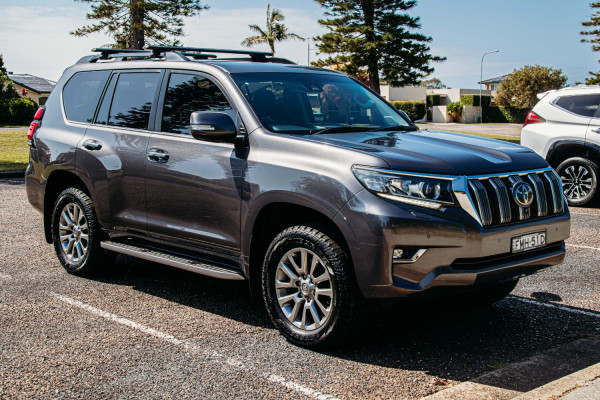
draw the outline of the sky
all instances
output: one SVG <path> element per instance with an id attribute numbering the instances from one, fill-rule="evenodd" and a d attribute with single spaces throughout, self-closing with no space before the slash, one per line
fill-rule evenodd
<path id="1" fill-rule="evenodd" d="M 526 65 L 539 65 L 561 69 L 568 78 L 570 85 L 584 81 L 590 71 L 600 71 L 600 53 L 592 53 L 590 44 L 580 43 L 581 22 L 589 19 L 592 13 L 588 0 L 501 0 L 419 0 L 416 7 L 409 11 L 410 15 L 420 17 L 420 32 L 433 38 L 430 44 L 432 54 L 448 58 L 444 63 L 433 63 L 435 70 L 431 77 L 435 77 L 451 88 L 479 88 L 481 56 L 486 52 L 498 49 L 498 53 L 486 55 L 483 66 L 483 78 L 487 79 L 509 73 Z M 0 0 L 0 49 L 7 70 L 16 73 L 26 73 L 57 81 L 65 68 L 73 64 L 81 57 L 91 53 L 91 49 L 112 42 L 111 38 L 100 32 L 81 38 L 72 36 L 68 33 L 88 23 L 85 15 L 90 9 L 89 5 L 71 0 Z M 186 36 L 179 39 L 187 46 L 238 49 L 243 39 L 251 35 L 248 24 L 264 25 L 266 8 L 269 1 L 253 0 L 204 0 L 211 8 L 197 16 L 186 19 L 184 28 Z M 326 32 L 317 22 L 325 11 L 313 0 L 270 0 L 271 5 L 282 10 L 288 30 L 304 37 L 313 37 Z M 277 55 L 301 64 L 319 57 L 312 42 L 289 41 L 276 44 Z M 259 45 L 255 50 L 268 50 L 267 45 Z"/>

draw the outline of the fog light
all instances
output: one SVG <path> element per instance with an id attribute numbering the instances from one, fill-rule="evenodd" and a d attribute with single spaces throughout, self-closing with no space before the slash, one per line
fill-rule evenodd
<path id="1" fill-rule="evenodd" d="M 396 260 L 397 259 L 401 259 L 404 253 L 405 252 L 401 249 L 394 249 L 393 252 L 393 258 L 395 262 Z"/>

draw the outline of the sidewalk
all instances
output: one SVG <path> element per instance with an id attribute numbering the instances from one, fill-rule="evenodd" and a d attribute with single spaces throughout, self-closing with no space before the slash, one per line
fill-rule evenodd
<path id="1" fill-rule="evenodd" d="M 474 124 L 448 123 L 416 123 L 422 129 L 444 130 L 462 133 L 462 132 L 477 133 L 491 135 L 496 135 L 520 137 L 522 125 L 520 124 L 496 123 Z"/>

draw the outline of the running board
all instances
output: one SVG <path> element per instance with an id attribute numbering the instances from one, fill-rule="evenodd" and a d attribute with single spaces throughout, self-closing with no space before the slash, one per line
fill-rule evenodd
<path id="1" fill-rule="evenodd" d="M 247 279 L 241 273 L 187 258 L 166 253 L 155 250 L 137 246 L 109 241 L 101 241 L 101 247 L 107 250 L 166 265 L 208 276 L 221 279 L 234 280 L 243 280 Z"/>

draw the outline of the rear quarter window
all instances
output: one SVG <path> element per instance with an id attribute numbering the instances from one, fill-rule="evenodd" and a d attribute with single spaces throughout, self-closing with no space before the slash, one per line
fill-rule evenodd
<path id="1" fill-rule="evenodd" d="M 96 71 L 80 72 L 73 75 L 63 89 L 63 103 L 66 116 L 69 121 L 85 123 L 92 123 L 93 115 L 100 97 L 111 71 L 106 70 L 104 71 Z"/>
<path id="2" fill-rule="evenodd" d="M 589 95 L 578 95 L 561 97 L 554 101 L 555 105 L 565 110 L 577 115 L 590 118 L 594 116 L 600 103 L 600 94 L 591 94 Z"/>

